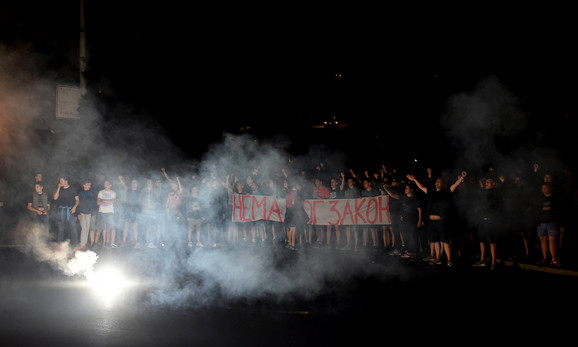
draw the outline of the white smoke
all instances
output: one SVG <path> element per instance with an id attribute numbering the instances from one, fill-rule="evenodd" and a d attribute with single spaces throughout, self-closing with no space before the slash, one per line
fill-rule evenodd
<path id="1" fill-rule="evenodd" d="M 517 142 L 518 136 L 525 134 L 528 129 L 528 122 L 527 115 L 520 107 L 521 100 L 513 93 L 495 76 L 491 76 L 479 81 L 473 91 L 464 92 L 451 96 L 447 102 L 446 112 L 441 116 L 441 125 L 446 132 L 446 136 L 451 139 L 458 154 L 456 161 L 464 168 L 479 168 L 490 163 L 495 165 L 511 162 L 511 158 L 515 159 L 520 157 L 504 151 L 500 144 L 508 141 Z"/>
<path id="2" fill-rule="evenodd" d="M 44 191 L 50 197 L 54 193 L 57 182 L 55 175 L 65 174 L 71 178 L 73 186 L 80 190 L 77 180 L 94 177 L 93 189 L 99 190 L 104 177 L 113 179 L 113 189 L 121 189 L 116 179 L 119 175 L 138 178 L 144 188 L 144 178 L 155 176 L 163 178 L 160 168 L 167 167 L 170 176 L 183 178 L 197 175 L 204 179 L 224 180 L 227 175 L 234 175 L 243 180 L 256 169 L 261 177 L 283 177 L 282 168 L 292 176 L 304 170 L 312 172 L 317 164 L 324 162 L 331 170 L 345 166 L 345 156 L 319 145 L 312 147 L 310 152 L 294 157 L 288 152 L 289 140 L 281 136 L 267 139 L 244 135 L 223 134 L 222 141 L 212 144 L 199 162 L 186 157 L 151 119 L 141 122 L 140 117 L 127 106 L 106 105 L 112 115 L 126 115 L 126 120 L 102 115 L 98 97 L 88 92 L 80 103 L 80 120 L 60 121 L 54 119 L 54 80 L 42 74 L 42 64 L 36 61 L 17 59 L 27 54 L 13 53 L 0 47 L 0 55 L 9 58 L 0 67 L 0 166 L 4 181 L 11 182 L 7 196 L 20 198 L 9 205 L 15 218 L 26 219 L 26 203 L 33 191 L 32 179 L 38 168 L 45 173 Z M 258 298 L 273 296 L 281 301 L 295 296 L 312 297 L 331 289 L 331 284 L 348 282 L 356 276 L 399 276 L 404 274 L 404 267 L 386 267 L 375 264 L 372 252 L 340 252 L 331 250 L 291 253 L 283 249 L 262 247 L 237 249 L 233 247 L 189 251 L 186 247 L 185 233 L 169 224 L 163 232 L 167 245 L 164 249 L 135 251 L 120 249 L 111 252 L 127 253 L 118 261 L 151 280 L 152 284 L 148 297 L 152 304 L 177 306 L 215 303 L 222 299 Z M 24 252 L 67 276 L 86 276 L 105 255 L 88 251 L 77 251 L 67 242 L 55 243 L 48 231 L 21 220 L 10 230 L 22 243 Z M 204 198 L 212 202 L 214 197 L 207 193 Z M 121 230 L 116 231 L 117 240 L 122 236 Z M 193 129 L 201 136 L 203 129 Z M 35 138 L 37 132 L 44 134 Z"/>
<path id="3" fill-rule="evenodd" d="M 80 251 L 71 247 L 69 241 L 60 242 L 60 243 L 52 241 L 50 233 L 46 229 L 32 223 L 22 222 L 19 227 L 24 235 L 23 246 L 23 251 L 41 262 L 49 264 L 50 266 L 68 276 L 85 276 L 87 273 L 92 272 L 99 256 L 94 252 L 89 250 L 85 251 Z"/>
<path id="4" fill-rule="evenodd" d="M 146 274 L 154 280 L 149 293 L 149 301 L 152 305 L 182 307 L 212 305 L 221 305 L 240 300 L 248 301 L 266 299 L 281 302 L 290 302 L 297 299 L 313 299 L 319 296 L 333 291 L 338 292 L 347 288 L 359 278 L 373 278 L 384 281 L 392 279 L 407 279 L 415 275 L 411 269 L 400 264 L 376 262 L 376 254 L 371 251 L 348 252 L 318 249 L 313 249 L 290 253 L 283 249 L 247 246 L 243 248 L 197 249 L 177 260 L 173 255 L 179 251 L 169 250 L 170 254 L 163 254 L 162 259 L 154 257 L 155 265 L 146 261 L 141 266 L 155 269 Z"/>

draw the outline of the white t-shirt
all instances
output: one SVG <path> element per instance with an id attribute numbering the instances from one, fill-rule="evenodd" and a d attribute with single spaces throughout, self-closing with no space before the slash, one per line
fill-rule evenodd
<path id="1" fill-rule="evenodd" d="M 114 200 L 116 199 L 116 195 L 115 191 L 111 190 L 106 191 L 108 190 L 102 189 L 104 190 L 100 190 L 98 194 L 98 198 L 105 201 L 110 200 Z M 114 207 L 113 203 L 108 205 L 99 205 L 99 212 L 102 213 L 114 213 Z"/>

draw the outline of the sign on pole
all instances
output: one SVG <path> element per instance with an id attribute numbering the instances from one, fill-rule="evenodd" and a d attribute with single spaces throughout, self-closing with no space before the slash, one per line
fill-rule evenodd
<path id="1" fill-rule="evenodd" d="M 78 110 L 81 93 L 80 87 L 72 86 L 58 85 L 56 91 L 56 119 L 79 119 L 79 114 Z"/>

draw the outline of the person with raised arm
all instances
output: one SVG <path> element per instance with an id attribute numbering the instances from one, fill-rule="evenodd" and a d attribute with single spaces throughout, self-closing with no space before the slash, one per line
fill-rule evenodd
<path id="1" fill-rule="evenodd" d="M 405 252 L 402 255 L 403 258 L 413 258 L 419 253 L 418 238 L 418 228 L 420 228 L 422 223 L 422 210 L 421 203 L 417 197 L 413 194 L 414 188 L 409 184 L 405 184 L 404 190 L 404 194 L 400 194 L 392 189 L 388 184 L 384 184 L 384 188 L 388 195 L 393 199 L 400 200 L 401 205 L 399 216 L 400 220 L 400 232 L 406 244 Z"/>
<path id="2" fill-rule="evenodd" d="M 442 252 L 446 254 L 448 266 L 453 266 L 451 247 L 452 231 L 450 221 L 454 212 L 453 199 L 452 194 L 459 185 L 464 182 L 467 172 L 463 170 L 454 183 L 448 187 L 445 181 L 442 177 L 437 178 L 434 185 L 435 190 L 429 188 L 425 185 L 417 180 L 414 175 L 407 175 L 407 178 L 415 183 L 419 189 L 425 193 L 427 197 L 426 213 L 427 223 L 427 233 L 430 244 L 430 255 L 429 260 L 432 265 L 442 264 Z"/>

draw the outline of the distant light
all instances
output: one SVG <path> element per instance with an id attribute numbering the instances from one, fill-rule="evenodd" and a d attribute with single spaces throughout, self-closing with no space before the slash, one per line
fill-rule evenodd
<path id="1" fill-rule="evenodd" d="M 419 159 L 414 159 L 414 163 L 415 161 L 417 164 L 418 160 Z"/>

